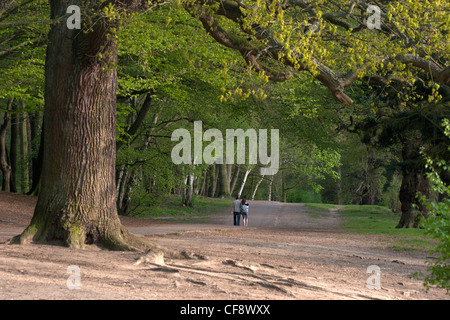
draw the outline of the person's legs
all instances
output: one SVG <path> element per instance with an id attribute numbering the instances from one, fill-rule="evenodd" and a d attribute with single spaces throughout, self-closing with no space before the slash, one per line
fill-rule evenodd
<path id="1" fill-rule="evenodd" d="M 243 225 L 246 226 L 248 225 L 248 215 L 247 213 L 243 213 L 243 218 L 242 216 L 243 220 Z"/>
<path id="2" fill-rule="evenodd" d="M 240 213 L 238 212 L 234 212 L 234 225 L 240 225 Z"/>

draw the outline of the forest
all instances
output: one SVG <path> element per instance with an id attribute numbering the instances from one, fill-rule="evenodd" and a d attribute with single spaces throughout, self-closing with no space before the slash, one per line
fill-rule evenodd
<path id="1" fill-rule="evenodd" d="M 430 163 L 436 164 L 433 177 L 448 185 L 450 176 L 445 163 L 450 157 L 448 129 L 446 119 L 450 119 L 450 5 L 448 1 L 374 1 L 378 10 L 370 11 L 371 3 L 363 1 L 232 1 L 165 1 L 5 0 L 0 5 L 0 173 L 3 191 L 39 196 L 32 223 L 16 241 L 60 238 L 73 247 L 97 241 L 122 248 L 134 243 L 117 222 L 117 215 L 148 215 L 169 197 L 180 196 L 180 206 L 195 206 L 195 197 L 231 198 L 236 196 L 254 200 L 340 204 L 383 205 L 399 215 L 398 228 L 419 227 L 420 217 L 428 217 L 428 207 L 420 200 L 422 196 L 435 202 L 444 201 L 446 194 L 431 186 Z M 247 141 L 245 161 L 175 164 L 170 155 L 178 142 L 173 139 L 174 130 L 185 129 L 194 134 L 195 124 L 199 120 L 203 130 L 216 129 L 223 133 L 230 129 L 279 131 L 279 167 L 275 175 L 261 175 L 263 165 L 250 160 L 251 141 Z M 69 26 L 78 13 L 82 23 L 80 29 Z M 80 12 L 66 10 L 71 4 L 81 8 Z"/>

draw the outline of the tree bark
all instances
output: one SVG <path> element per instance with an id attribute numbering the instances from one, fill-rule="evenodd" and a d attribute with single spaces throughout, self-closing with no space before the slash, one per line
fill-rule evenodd
<path id="1" fill-rule="evenodd" d="M 396 228 L 409 228 L 413 224 L 414 220 L 413 204 L 416 191 L 416 176 L 414 171 L 407 169 L 403 170 L 403 175 L 402 182 L 400 190 L 399 197 L 401 204 L 401 212 L 402 212 L 400 220 Z"/>
<path id="2" fill-rule="evenodd" d="M 408 228 L 414 224 L 414 215 L 413 204 L 415 203 L 415 199 L 418 186 L 418 176 L 416 168 L 415 160 L 417 160 L 417 140 L 415 132 L 409 132 L 406 137 L 402 137 L 402 157 L 403 161 L 402 168 L 402 182 L 399 194 L 399 199 L 401 203 L 401 217 L 399 222 L 395 228 Z"/>
<path id="3" fill-rule="evenodd" d="M 256 193 L 259 187 L 259 186 L 264 179 L 264 175 L 262 175 L 256 184 L 251 196 L 251 200 L 254 200 Z"/>
<path id="4" fill-rule="evenodd" d="M 241 198 L 242 193 L 244 189 L 248 176 L 252 169 L 250 168 L 248 169 L 247 169 L 245 173 L 240 187 L 237 195 L 239 199 L 240 198 Z"/>
<path id="5" fill-rule="evenodd" d="M 418 184 L 417 186 L 417 190 L 419 194 L 417 195 L 419 198 L 416 197 L 415 202 L 418 208 L 418 211 L 415 218 L 413 227 L 415 228 L 419 228 L 420 226 L 420 218 L 422 217 L 426 219 L 428 218 L 428 210 L 427 205 L 420 201 L 419 199 L 421 196 L 425 196 L 428 199 L 430 196 L 429 182 L 428 180 L 422 172 L 420 172 L 419 174 L 418 172 L 417 180 Z"/>
<path id="6" fill-rule="evenodd" d="M 182 189 L 182 206 L 187 206 L 192 207 L 193 205 L 192 201 L 193 199 L 193 189 L 194 177 L 194 173 L 189 173 L 185 179 L 185 183 L 187 187 L 188 188 Z"/>
<path id="7" fill-rule="evenodd" d="M 117 41 L 108 39 L 109 27 L 118 27 L 112 23 L 106 26 L 106 21 L 100 21 L 93 25 L 89 32 L 68 29 L 64 22 L 52 25 L 49 35 L 45 72 L 45 90 L 43 167 L 41 179 L 41 190 L 31 223 L 22 234 L 11 240 L 16 243 L 60 241 L 71 247 L 78 248 L 83 247 L 87 244 L 99 244 L 112 249 L 144 249 L 148 244 L 134 236 L 121 225 L 116 206 L 115 171 L 116 149 L 116 129 Z M 83 5 L 82 1 L 50 0 L 51 18 L 58 19 L 65 15 L 69 5 L 76 4 Z"/>
<path id="8" fill-rule="evenodd" d="M 211 197 L 215 197 L 217 187 L 218 169 L 216 164 L 212 164 L 210 168 L 210 183 L 209 196 Z"/>
<path id="9" fill-rule="evenodd" d="M 5 111 L 3 122 L 0 128 L 0 168 L 3 177 L 2 182 L 2 190 L 6 192 L 10 192 L 11 167 L 8 162 L 7 159 L 6 136 L 7 129 L 10 123 L 10 119 L 11 117 L 9 113 Z M 12 103 L 11 99 L 8 105 L 8 111 L 10 108 Z"/>
<path id="10" fill-rule="evenodd" d="M 220 183 L 219 188 L 219 192 L 218 197 L 225 198 L 230 196 L 230 182 L 228 178 L 229 177 L 228 173 L 227 166 L 226 164 L 218 164 L 219 172 L 219 181 Z"/>
<path id="11" fill-rule="evenodd" d="M 29 186 L 28 187 L 29 178 L 29 169 L 27 156 L 28 154 L 28 144 L 27 121 L 27 114 L 23 111 L 18 118 L 20 119 L 19 132 L 20 150 L 21 156 L 20 163 L 21 173 L 22 173 L 20 181 L 21 193 L 27 193 Z M 23 99 L 20 104 L 20 109 L 22 112 L 25 107 Z"/>
<path id="12" fill-rule="evenodd" d="M 236 185 L 236 183 L 238 179 L 240 171 L 240 166 L 238 165 L 236 165 L 235 168 L 233 175 L 230 182 L 230 195 L 232 195 Z"/>
<path id="13" fill-rule="evenodd" d="M 17 192 L 17 181 L 16 177 L 17 169 L 17 157 L 18 135 L 19 137 L 18 128 L 18 114 L 14 111 L 11 115 L 11 125 L 10 148 L 10 152 L 9 154 L 11 169 L 10 192 Z M 12 104 L 13 111 L 17 110 L 17 103 Z"/>
<path id="14" fill-rule="evenodd" d="M 201 187 L 199 191 L 199 195 L 204 196 L 206 195 L 206 190 L 207 174 L 208 170 L 207 169 L 204 171 Z"/>
<path id="15" fill-rule="evenodd" d="M 38 149 L 38 153 L 36 158 L 32 157 L 32 181 L 30 189 L 28 193 L 26 194 L 31 195 L 38 195 L 40 190 L 41 172 L 42 172 L 43 160 L 44 137 L 44 122 L 43 120 L 39 147 Z"/>
<path id="16" fill-rule="evenodd" d="M 268 192 L 268 201 L 272 201 L 272 190 L 273 182 L 273 178 L 271 179 L 269 179 Z"/>

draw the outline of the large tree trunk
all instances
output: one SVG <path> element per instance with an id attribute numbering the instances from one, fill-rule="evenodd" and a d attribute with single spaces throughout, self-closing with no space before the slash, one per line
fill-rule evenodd
<path id="1" fill-rule="evenodd" d="M 220 197 L 225 198 L 230 196 L 230 182 L 227 168 L 228 169 L 226 164 L 218 164 L 219 172 L 219 181 L 220 183 L 219 188 L 219 192 L 218 197 Z"/>
<path id="2" fill-rule="evenodd" d="M 419 141 L 417 137 L 418 133 L 410 132 L 402 140 L 402 157 L 403 161 L 402 168 L 402 176 L 403 174 L 402 182 L 399 194 L 399 199 L 401 203 L 401 212 L 402 212 L 400 220 L 396 227 L 397 228 L 408 228 L 413 225 L 415 221 L 413 204 L 415 203 L 416 195 L 418 188 L 418 178 L 420 173 L 417 169 L 418 149 L 418 145 Z"/>
<path id="3" fill-rule="evenodd" d="M 415 218 L 413 227 L 415 228 L 419 228 L 420 226 L 420 221 L 421 217 L 425 218 L 426 220 L 428 217 L 428 209 L 426 204 L 421 201 L 420 202 L 420 197 L 424 196 L 425 198 L 429 199 L 430 195 L 429 182 L 428 180 L 422 172 L 420 172 L 417 177 L 417 180 L 418 184 L 417 189 L 418 193 L 415 202 L 418 208 L 418 210 L 417 214 Z"/>
<path id="4" fill-rule="evenodd" d="M 45 73 L 45 98 L 43 166 L 41 181 L 41 189 L 33 217 L 30 224 L 22 234 L 14 238 L 13 242 L 25 243 L 33 240 L 41 242 L 59 240 L 71 247 L 79 248 L 87 244 L 97 243 L 113 249 L 143 249 L 145 243 L 134 236 L 121 226 L 116 206 L 115 170 L 116 150 L 116 126 L 117 42 L 107 39 L 108 27 L 104 21 L 98 21 L 89 32 L 68 29 L 64 22 L 52 25 L 49 35 Z M 82 3 L 80 1 L 54 0 L 50 2 L 52 19 L 57 19 L 65 15 L 69 5 Z M 101 52 L 104 58 L 98 57 Z"/>
<path id="5" fill-rule="evenodd" d="M 414 220 L 414 216 L 413 205 L 416 192 L 417 181 L 416 180 L 416 175 L 414 171 L 409 169 L 403 169 L 403 176 L 399 196 L 401 203 L 401 212 L 402 212 L 400 220 L 396 228 L 409 228 L 413 224 Z"/>

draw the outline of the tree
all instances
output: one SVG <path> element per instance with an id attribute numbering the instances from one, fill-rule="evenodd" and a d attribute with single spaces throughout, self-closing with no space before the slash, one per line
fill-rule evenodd
<path id="1" fill-rule="evenodd" d="M 3 118 L 3 122 L 0 128 L 0 168 L 3 177 L 2 182 L 2 190 L 8 192 L 10 191 L 11 167 L 7 162 L 6 141 L 6 135 L 7 129 L 10 123 L 11 117 L 9 113 L 5 111 Z M 8 102 L 7 110 L 10 110 L 11 106 L 13 102 L 13 98 Z"/>
<path id="2" fill-rule="evenodd" d="M 22 234 L 13 240 L 20 242 L 61 240 L 71 247 L 82 247 L 86 244 L 99 243 L 112 248 L 128 249 L 138 247 L 144 244 L 121 226 L 116 207 L 115 175 L 116 135 L 116 97 L 117 75 L 115 64 L 117 63 L 117 42 L 112 31 L 119 26 L 118 19 L 108 22 L 103 16 L 101 23 L 93 23 L 86 32 L 68 29 L 64 23 L 53 24 L 49 33 L 45 72 L 45 99 L 43 165 L 39 198 L 31 223 Z M 111 8 L 105 3 L 87 7 L 88 1 L 50 1 L 52 20 L 59 19 L 64 16 L 69 5 L 77 4 L 85 10 L 106 11 Z M 132 11 L 138 7 L 132 2 L 126 2 L 126 8 Z"/>

